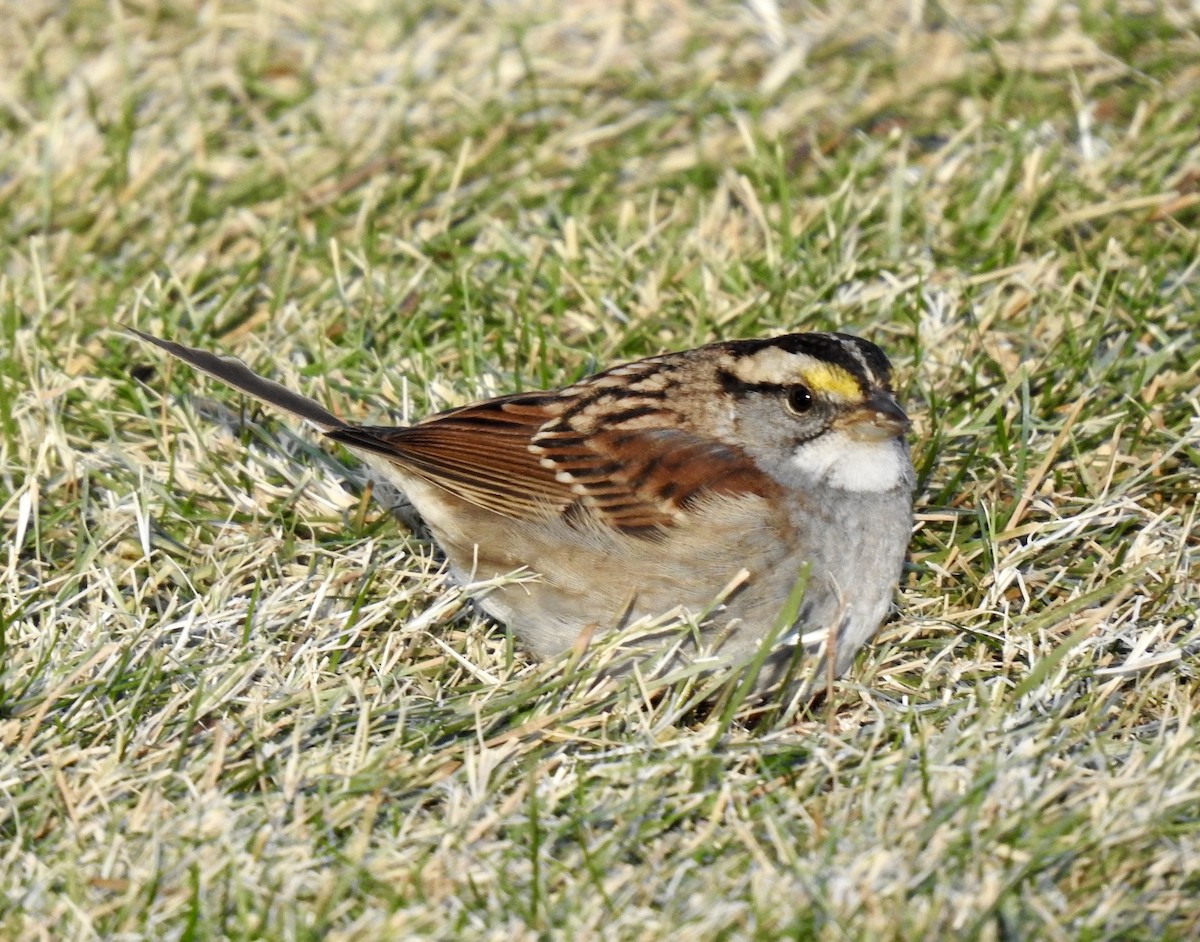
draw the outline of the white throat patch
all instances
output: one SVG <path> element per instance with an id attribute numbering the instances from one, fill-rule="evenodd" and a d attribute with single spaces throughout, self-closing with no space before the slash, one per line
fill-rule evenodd
<path id="1" fill-rule="evenodd" d="M 830 486 L 853 492 L 881 492 L 893 489 L 901 483 L 908 465 L 901 445 L 894 440 L 874 442 L 856 440 L 839 431 L 832 431 L 802 445 L 793 453 L 792 462 L 796 468 Z"/>

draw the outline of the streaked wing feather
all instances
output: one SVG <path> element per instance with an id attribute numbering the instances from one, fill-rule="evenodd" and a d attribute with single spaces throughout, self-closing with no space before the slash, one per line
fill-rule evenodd
<path id="1" fill-rule="evenodd" d="M 561 401 L 545 394 L 517 394 L 442 413 L 409 428 L 354 427 L 331 430 L 330 437 L 355 448 L 381 454 L 405 470 L 477 506 L 520 520 L 561 514 L 585 526 L 588 519 L 634 535 L 652 536 L 679 522 L 685 508 L 703 494 L 770 494 L 777 487 L 740 449 L 678 428 L 610 429 L 583 435 L 557 421 Z"/>
<path id="2" fill-rule="evenodd" d="M 558 471 L 565 474 L 576 484 L 575 490 L 610 526 L 627 531 L 643 531 L 672 526 L 680 517 L 684 508 L 704 494 L 771 494 L 778 488 L 739 448 L 677 428 L 658 429 L 616 429 L 595 433 L 586 439 L 552 432 L 535 437 L 534 448 Z"/>
<path id="3" fill-rule="evenodd" d="M 383 456 L 408 471 L 472 504 L 506 516 L 525 520 L 559 513 L 586 527 L 588 518 L 626 532 L 650 536 L 677 522 L 684 508 L 702 494 L 770 494 L 776 485 L 738 448 L 677 428 L 615 428 L 583 432 L 564 420 L 561 393 L 527 393 L 501 397 L 434 416 L 405 428 L 353 426 L 343 422 L 314 401 L 252 372 L 238 360 L 225 358 L 132 330 L 134 334 L 237 389 L 291 412 L 323 428 L 330 438 L 355 449 Z M 654 406 L 644 406 L 635 414 L 625 410 L 623 420 L 639 418 Z"/>
<path id="4" fill-rule="evenodd" d="M 404 469 L 469 502 L 502 515 L 523 519 L 564 512 L 577 498 L 569 484 L 561 483 L 528 447 L 533 436 L 550 417 L 544 405 L 545 395 L 517 395 L 488 401 L 434 416 L 416 425 L 403 428 L 358 427 L 332 430 L 328 436 L 351 447 L 382 455 Z"/>

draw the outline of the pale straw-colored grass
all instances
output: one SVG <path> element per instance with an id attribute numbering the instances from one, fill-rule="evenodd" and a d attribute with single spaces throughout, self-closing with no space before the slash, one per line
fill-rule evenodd
<path id="1" fill-rule="evenodd" d="M 11 5 L 0 51 L 0 529 L 0 937 L 17 939 L 746 938 L 1189 938 L 1200 928 L 1200 746 L 1197 742 L 1200 401 L 1197 390 L 1200 44 L 1194 5 L 829 3 L 638 3 Z M 392 495 L 370 495 L 361 472 L 303 428 L 157 357 L 118 330 L 127 323 L 236 355 L 353 418 L 397 421 L 493 392 L 560 384 L 606 363 L 719 338 L 834 327 L 865 333 L 889 350 L 914 421 L 919 518 L 896 615 L 846 678 L 810 708 L 755 715 L 730 687 L 698 674 L 603 679 L 604 645 L 558 664 L 536 665 L 444 578 L 435 550 Z"/>

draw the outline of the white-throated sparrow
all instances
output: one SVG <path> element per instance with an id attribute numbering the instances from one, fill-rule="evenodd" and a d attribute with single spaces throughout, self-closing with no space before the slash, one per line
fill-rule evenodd
<path id="1" fill-rule="evenodd" d="M 562 389 L 507 395 L 437 414 L 409 427 L 372 427 L 347 424 L 316 403 L 256 374 L 241 363 L 134 331 L 138 336 L 235 388 L 306 419 L 368 461 L 378 474 L 404 491 L 444 552 L 456 580 L 488 580 L 526 567 L 535 579 L 496 586 L 478 602 L 541 658 L 573 648 L 583 631 L 610 630 L 681 607 L 697 615 L 708 612 L 702 627 L 723 661 L 749 661 L 764 638 L 780 638 L 758 674 L 760 691 L 779 679 L 801 648 L 829 647 L 832 672 L 841 674 L 880 625 L 895 590 L 910 534 L 914 475 L 904 437 L 910 423 L 890 390 L 890 363 L 877 345 L 841 333 L 796 333 L 769 339 L 722 342 L 617 366 Z M 780 637 L 779 618 L 799 580 L 805 585 L 797 616 Z M 730 585 L 735 586 L 713 610 L 713 601 Z"/>

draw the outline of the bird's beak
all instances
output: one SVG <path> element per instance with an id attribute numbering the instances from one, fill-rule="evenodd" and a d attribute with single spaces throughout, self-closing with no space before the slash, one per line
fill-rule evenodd
<path id="1" fill-rule="evenodd" d="M 836 424 L 840 427 L 852 438 L 859 441 L 880 442 L 888 439 L 902 436 L 909 430 L 911 423 L 907 416 L 890 394 L 884 391 L 875 391 L 859 406 L 848 412 Z"/>

